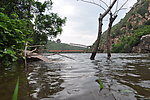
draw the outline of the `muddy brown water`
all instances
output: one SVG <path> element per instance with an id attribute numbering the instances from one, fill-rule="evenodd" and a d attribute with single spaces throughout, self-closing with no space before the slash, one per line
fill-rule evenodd
<path id="1" fill-rule="evenodd" d="M 0 70 L 0 100 L 11 100 L 12 96 L 18 76 L 20 80 L 19 83 L 19 100 L 84 100 L 86 97 L 86 100 L 150 100 L 150 54 L 112 54 L 111 62 L 106 59 L 106 54 L 97 54 L 96 60 L 90 61 L 89 58 L 91 54 L 85 53 L 77 53 L 73 54 L 61 54 L 65 56 L 55 55 L 51 56 L 47 56 L 52 62 L 47 63 L 40 61 L 33 62 L 28 64 L 28 70 L 25 70 L 23 64 L 15 64 L 10 67 L 5 68 Z M 96 80 L 102 80 L 104 87 L 100 92 L 100 87 Z"/>

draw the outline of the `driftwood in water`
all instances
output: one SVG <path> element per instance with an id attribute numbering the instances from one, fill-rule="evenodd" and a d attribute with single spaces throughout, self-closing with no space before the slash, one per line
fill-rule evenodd
<path id="1" fill-rule="evenodd" d="M 31 51 L 25 50 L 27 51 L 23 51 L 26 52 L 26 56 L 24 56 L 28 59 L 32 60 L 36 59 L 39 60 L 37 59 L 47 62 L 51 61 L 46 57 L 37 53 L 33 53 L 34 51 L 33 50 Z"/>
<path id="2" fill-rule="evenodd" d="M 34 54 L 28 56 L 28 58 L 35 59 L 33 58 L 38 59 L 46 62 L 50 62 L 50 60 L 46 57 L 36 53 L 32 53 Z"/>
<path id="3" fill-rule="evenodd" d="M 33 53 L 38 49 L 36 47 L 35 49 L 31 51 L 27 50 L 28 47 L 33 47 L 42 46 L 44 45 L 40 45 L 28 46 L 26 42 L 25 50 L 23 52 L 25 59 L 25 65 L 26 63 L 27 58 L 28 59 L 32 60 L 36 59 L 37 60 L 41 60 L 47 62 L 51 61 L 48 59 L 48 58 L 37 53 Z"/>

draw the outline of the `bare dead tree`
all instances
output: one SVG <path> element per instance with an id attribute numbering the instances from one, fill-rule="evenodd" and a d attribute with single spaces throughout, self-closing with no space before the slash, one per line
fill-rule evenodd
<path id="1" fill-rule="evenodd" d="M 96 3 L 93 1 L 81 0 L 80 1 L 92 4 L 100 7 L 101 8 L 106 11 L 106 9 L 102 6 L 100 4 Z M 78 1 L 80 0 L 76 0 Z"/>
<path id="2" fill-rule="evenodd" d="M 97 52 L 98 50 L 98 49 L 100 42 L 102 32 L 102 28 L 103 22 L 102 24 L 103 19 L 110 11 L 116 2 L 118 0 L 114 0 L 112 3 L 103 14 L 100 14 L 100 16 L 98 20 L 99 22 L 98 30 L 98 34 L 96 42 L 94 46 L 94 50 L 93 48 L 92 54 L 90 58 L 92 60 L 94 60 Z"/>
<path id="3" fill-rule="evenodd" d="M 95 59 L 96 53 L 97 53 L 100 42 L 102 31 L 103 22 L 102 22 L 105 16 L 110 12 L 109 27 L 108 26 L 107 37 L 107 55 L 109 59 L 111 56 L 111 48 L 110 50 L 111 46 L 111 37 L 110 39 L 111 35 L 111 31 L 112 25 L 115 20 L 117 17 L 118 12 L 123 9 L 124 9 L 123 6 L 129 1 L 127 0 L 126 0 L 124 4 L 117 10 L 118 4 L 118 0 L 113 0 L 111 3 L 111 0 L 110 1 L 110 5 L 109 5 L 105 2 L 103 1 L 105 0 L 99 0 L 99 2 L 102 2 L 107 8 L 107 9 L 105 8 L 101 5 L 95 2 L 93 1 L 95 0 L 90 1 L 86 0 L 81 0 L 80 1 L 96 5 L 97 6 L 98 6 L 104 10 L 104 13 L 100 13 L 100 15 L 98 19 L 98 34 L 97 39 L 95 43 L 92 51 L 92 55 L 91 55 L 90 59 L 93 60 Z M 111 10 L 115 4 L 117 1 L 116 10 L 113 14 L 112 14 Z M 76 0 L 78 1 L 80 0 L 78 0 Z"/>
<path id="4" fill-rule="evenodd" d="M 102 28 L 103 22 L 102 22 L 104 17 L 109 13 L 116 2 L 118 0 L 113 0 L 113 2 L 108 6 L 105 2 L 101 0 L 99 0 L 107 6 L 107 9 L 106 9 L 102 6 L 100 4 L 96 3 L 93 1 L 82 0 L 80 1 L 84 2 L 96 5 L 103 9 L 105 11 L 102 15 L 100 12 L 100 15 L 98 19 L 99 23 L 98 28 L 98 34 L 97 39 L 94 46 L 91 57 L 89 58 L 92 60 L 94 60 L 97 52 L 98 50 L 98 49 L 100 42 L 102 32 Z"/>
<path id="5" fill-rule="evenodd" d="M 118 9 L 117 10 L 118 6 L 118 2 L 117 0 L 116 10 L 113 15 L 110 11 L 109 27 L 108 25 L 107 36 L 107 59 L 109 60 L 111 56 L 111 43 L 112 45 L 111 40 L 111 33 L 112 25 L 116 18 L 117 18 L 117 13 L 121 10 L 126 8 L 123 8 L 124 6 L 128 1 L 129 0 L 126 0 L 122 6 Z"/>
<path id="6" fill-rule="evenodd" d="M 111 55 L 111 33 L 112 25 L 115 20 L 117 17 L 117 15 L 113 16 L 113 15 L 114 14 L 110 13 L 109 26 L 107 32 L 107 58 L 110 59 Z"/>

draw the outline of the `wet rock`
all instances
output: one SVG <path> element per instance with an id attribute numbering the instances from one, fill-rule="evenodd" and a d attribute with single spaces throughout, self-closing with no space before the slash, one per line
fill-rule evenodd
<path id="1" fill-rule="evenodd" d="M 137 45 L 139 46 L 133 47 L 132 51 L 134 52 L 141 53 L 150 53 L 150 34 L 142 36 L 139 44 Z"/>

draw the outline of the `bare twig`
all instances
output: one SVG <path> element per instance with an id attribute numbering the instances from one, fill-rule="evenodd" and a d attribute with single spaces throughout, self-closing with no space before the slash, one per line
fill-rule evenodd
<path id="1" fill-rule="evenodd" d="M 122 9 L 129 0 L 126 0 L 122 6 L 114 13 L 114 15 L 117 14 L 121 9 L 122 11 Z"/>
<path id="2" fill-rule="evenodd" d="M 116 2 L 118 0 L 114 0 L 112 3 L 104 13 L 102 14 L 102 18 L 105 17 L 112 8 Z"/>
<path id="3" fill-rule="evenodd" d="M 26 42 L 25 45 L 24 55 L 26 58 L 27 51 L 26 53 L 28 46 L 28 42 Z"/>
<path id="4" fill-rule="evenodd" d="M 106 2 L 102 1 L 104 0 L 98 0 L 103 3 L 108 7 L 109 7 Z"/>
<path id="5" fill-rule="evenodd" d="M 24 68 L 27 68 L 27 58 L 26 60 L 27 52 L 28 42 L 25 43 L 24 56 L 24 65 L 25 63 Z"/>
<path id="6" fill-rule="evenodd" d="M 94 2 L 83 0 L 80 1 L 88 3 L 93 4 L 100 7 L 101 8 L 105 11 L 107 10 L 99 4 L 98 4 L 93 1 Z M 76 0 L 78 1 L 80 0 Z"/>
<path id="7" fill-rule="evenodd" d="M 117 11 L 118 7 L 119 0 L 117 0 L 116 8 L 115 13 Z"/>
<path id="8" fill-rule="evenodd" d="M 123 9 L 115 10 L 117 11 L 113 14 L 113 15 L 117 14 L 116 15 L 118 14 L 116 12 L 119 12 L 119 11 L 127 9 L 128 8 L 121 8 Z"/>

